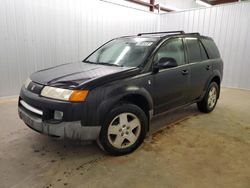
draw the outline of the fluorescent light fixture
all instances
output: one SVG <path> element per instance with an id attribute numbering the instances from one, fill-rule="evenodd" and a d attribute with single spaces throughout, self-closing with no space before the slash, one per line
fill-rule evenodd
<path id="1" fill-rule="evenodd" d="M 211 5 L 205 2 L 200 0 L 196 0 L 195 2 L 200 5 L 208 7 L 211 7 Z"/>

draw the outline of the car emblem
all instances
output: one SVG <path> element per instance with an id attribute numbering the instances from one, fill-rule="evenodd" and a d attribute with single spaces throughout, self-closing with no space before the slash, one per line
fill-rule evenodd
<path id="1" fill-rule="evenodd" d="M 34 90 L 36 86 L 34 84 L 31 88 L 32 92 Z"/>

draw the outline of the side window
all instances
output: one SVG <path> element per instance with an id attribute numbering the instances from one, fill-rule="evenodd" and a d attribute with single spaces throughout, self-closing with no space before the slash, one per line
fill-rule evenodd
<path id="1" fill-rule="evenodd" d="M 184 52 L 183 43 L 181 38 L 176 38 L 178 39 L 171 39 L 165 42 L 160 48 L 157 52 L 154 57 L 154 62 L 156 62 L 160 60 L 161 58 L 166 57 L 174 58 L 179 66 L 185 64 L 185 59 Z"/>
<path id="2" fill-rule="evenodd" d="M 201 59 L 201 53 L 200 46 L 199 42 L 197 38 L 186 38 L 186 41 L 188 52 L 189 61 L 190 63 L 197 62 L 201 61 L 202 57 Z"/>
<path id="3" fill-rule="evenodd" d="M 200 43 L 202 42 L 199 42 L 200 46 L 201 53 L 201 57 L 203 61 L 208 59 L 207 53 L 206 52 L 202 44 Z"/>
<path id="4" fill-rule="evenodd" d="M 205 48 L 207 52 L 209 59 L 215 59 L 220 58 L 220 54 L 218 49 L 214 41 L 210 38 L 201 38 L 201 41 Z"/>

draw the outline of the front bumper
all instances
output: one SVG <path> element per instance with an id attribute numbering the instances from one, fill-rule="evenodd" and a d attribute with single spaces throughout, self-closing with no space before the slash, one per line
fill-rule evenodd
<path id="1" fill-rule="evenodd" d="M 99 126 L 82 126 L 80 121 L 68 122 L 49 122 L 44 121 L 40 118 L 33 115 L 20 107 L 19 106 L 18 111 L 19 117 L 25 122 L 27 126 L 28 126 L 32 129 L 43 134 L 59 137 L 74 139 L 83 140 L 95 140 L 98 138 L 101 127 Z"/>
<path id="2" fill-rule="evenodd" d="M 83 110 L 86 109 L 86 105 L 83 103 L 76 103 L 65 101 L 63 101 L 42 97 L 38 94 L 32 92 L 23 87 L 22 88 L 20 93 L 19 102 L 19 108 L 20 106 L 20 100 L 22 100 L 33 107 L 43 112 L 43 114 L 41 117 L 42 121 L 47 120 L 53 119 L 55 109 L 56 110 L 62 112 L 63 112 L 63 116 L 62 121 L 68 122 L 77 121 L 83 120 L 83 114 L 84 116 Z M 85 125 L 87 124 L 84 121 Z M 85 120 L 86 122 L 86 118 L 84 118 Z"/>

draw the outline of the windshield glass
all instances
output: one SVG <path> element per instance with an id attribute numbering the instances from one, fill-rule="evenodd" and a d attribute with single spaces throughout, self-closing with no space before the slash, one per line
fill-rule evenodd
<path id="1" fill-rule="evenodd" d="M 135 67 L 139 66 L 143 61 L 149 52 L 152 47 L 154 43 L 154 41 L 146 38 L 135 38 L 127 39 L 129 38 L 125 38 L 121 39 L 117 39 L 110 42 L 106 44 L 99 49 L 86 59 L 85 62 L 92 63 L 100 64 L 104 64 L 116 66 Z"/>

